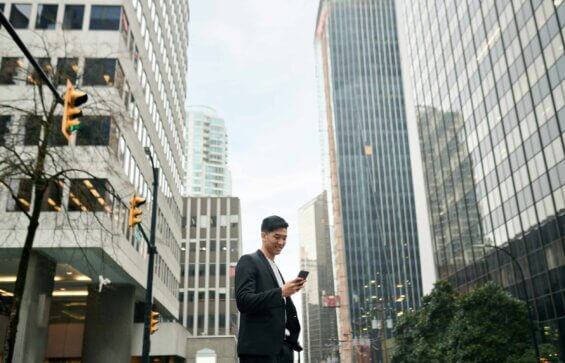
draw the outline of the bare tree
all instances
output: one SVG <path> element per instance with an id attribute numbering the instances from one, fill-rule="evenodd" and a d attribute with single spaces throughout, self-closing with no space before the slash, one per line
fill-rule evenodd
<path id="1" fill-rule="evenodd" d="M 77 168 L 77 156 L 66 146 L 66 140 L 62 135 L 60 127 L 62 107 L 34 71 L 26 69 L 20 61 L 14 60 L 13 69 L 0 77 L 10 77 L 16 83 L 28 83 L 24 94 L 16 94 L 13 98 L 0 101 L 0 116 L 12 115 L 13 122 L 0 124 L 0 184 L 4 187 L 12 201 L 12 207 L 22 213 L 27 220 L 27 231 L 21 252 L 13 296 L 10 306 L 0 309 L 9 312 L 9 320 L 4 348 L 5 362 L 12 362 L 22 299 L 25 289 L 26 276 L 42 211 L 49 209 L 61 213 L 66 213 L 70 227 L 77 222 L 69 219 L 68 211 L 61 198 L 57 200 L 54 196 L 61 195 L 64 184 L 79 178 L 97 178 L 88 170 Z M 114 120 L 128 120 L 128 115 L 121 112 L 124 107 L 107 95 L 110 93 L 103 89 L 89 92 L 89 100 L 84 110 L 85 114 L 111 114 Z M 111 215 L 117 204 L 126 205 L 119 197 L 124 191 L 131 192 L 131 184 L 121 186 L 118 191 L 107 181 L 102 185 L 107 197 L 98 196 L 97 200 L 100 205 L 92 206 L 81 204 L 77 195 L 71 198 L 74 203 L 73 208 L 88 211 L 103 208 L 106 213 Z M 55 85 L 61 84 L 63 80 L 69 78 L 68 70 L 77 71 L 74 66 L 53 68 L 48 62 L 43 62 L 44 70 Z M 88 220 L 83 222 L 88 226 L 93 218 L 103 233 L 108 233 L 112 239 L 115 233 L 107 222 L 100 219 L 97 213 L 89 213 Z M 50 59 L 49 49 L 50 45 L 43 43 L 43 53 Z M 104 75 L 107 83 L 115 82 Z M 112 168 L 108 167 L 108 171 L 115 172 Z M 81 79 L 76 74 L 72 77 Z M 81 245 L 77 238 L 77 245 Z"/>

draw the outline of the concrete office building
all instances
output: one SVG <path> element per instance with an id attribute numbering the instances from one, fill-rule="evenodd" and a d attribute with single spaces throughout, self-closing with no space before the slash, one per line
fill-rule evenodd
<path id="1" fill-rule="evenodd" d="M 337 292 L 340 298 L 339 323 L 342 359 L 349 362 L 355 350 L 357 356 L 370 356 L 375 360 L 384 359 L 387 338 L 392 337 L 395 319 L 405 311 L 419 306 L 422 295 L 419 243 L 403 90 L 394 1 L 321 0 L 315 36 L 316 42 L 323 113 L 322 129 L 324 133 L 329 180 L 334 242 L 336 254 Z M 373 323 L 383 320 L 386 324 Z"/>
<path id="2" fill-rule="evenodd" d="M 565 232 L 565 66 L 564 45 L 565 3 L 561 1 L 429 1 L 404 1 L 399 13 L 403 21 L 406 38 L 405 57 L 410 78 L 410 112 L 416 120 L 427 189 L 428 208 L 433 231 L 433 248 L 439 278 L 448 280 L 457 288 L 463 291 L 490 279 L 521 299 L 525 297 L 518 268 L 510 257 L 486 245 L 493 245 L 504 249 L 515 257 L 525 273 L 525 282 L 543 340 L 560 346 L 560 352 L 565 351 L 565 254 L 563 249 Z"/>
<path id="3" fill-rule="evenodd" d="M 298 210 L 298 235 L 300 247 L 301 270 L 309 271 L 308 282 L 302 292 L 302 334 L 305 362 L 338 362 L 338 350 L 336 305 L 328 303 L 328 299 L 335 296 L 331 245 L 327 204 L 327 193 L 323 192 Z"/>
<path id="4" fill-rule="evenodd" d="M 238 311 L 235 303 L 234 286 L 235 267 L 242 252 L 240 200 L 235 197 L 190 197 L 184 199 L 183 241 L 181 251 L 181 259 L 180 310 L 179 319 L 193 336 L 237 336 L 238 324 Z"/>
<path id="5" fill-rule="evenodd" d="M 34 245 L 35 251 L 27 281 L 26 295 L 31 305 L 24 305 L 16 346 L 15 361 L 83 361 L 108 362 L 127 361 L 141 352 L 135 344 L 141 337 L 137 322 L 141 321 L 147 274 L 147 249 L 139 232 L 127 228 L 129 198 L 134 192 L 149 200 L 144 209 L 143 224 L 149 233 L 153 171 L 143 148 L 148 146 L 159 170 L 157 250 L 153 290 L 155 309 L 161 313 L 164 321 L 173 321 L 178 318 L 179 302 L 181 222 L 183 170 L 182 157 L 185 153 L 184 132 L 188 35 L 187 28 L 189 13 L 187 2 L 168 2 L 161 0 L 93 1 L 89 0 L 68 2 L 31 0 L 26 2 L 0 1 L 0 7 L 48 74 L 60 76 L 55 81 L 62 86 L 68 78 L 89 94 L 89 101 L 82 109 L 81 127 L 68 142 L 57 132 L 50 141 L 52 153 L 63 156 L 69 167 L 87 170 L 92 176 L 82 173 L 70 173 L 49 187 Z M 18 201 L 11 198 L 7 188 L 0 187 L 0 290 L 3 302 L 10 303 L 20 252 L 26 234 L 27 220 L 19 208 L 34 201 L 30 179 L 14 177 L 9 183 Z M 24 109 L 34 107 L 29 101 L 37 79 L 27 61 L 3 29 L 0 41 L 0 104 L 11 102 Z M 4 107 L 0 111 L 0 132 L 3 146 L 12 141 L 25 153 L 34 153 L 41 136 L 33 126 L 34 119 Z M 167 359 L 167 347 L 154 346 L 153 350 Z M 0 330 L 3 337 L 6 319 L 0 317 Z M 177 355 L 171 347 L 170 357 Z"/>
<path id="6" fill-rule="evenodd" d="M 228 167 L 228 139 L 224 120 L 220 117 L 214 109 L 206 106 L 190 106 L 187 111 L 187 127 L 186 127 L 188 147 L 186 175 L 186 188 L 185 195 L 190 196 L 231 196 L 231 173 Z"/>

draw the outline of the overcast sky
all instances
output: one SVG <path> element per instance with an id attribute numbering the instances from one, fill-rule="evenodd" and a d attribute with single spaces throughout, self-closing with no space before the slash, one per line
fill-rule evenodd
<path id="1" fill-rule="evenodd" d="M 276 261 L 288 281 L 299 272 L 299 256 L 297 230 L 297 210 L 322 191 L 318 121 L 318 110 L 315 75 L 313 37 L 318 4 L 318 0 L 190 0 L 188 92 L 188 105 L 205 105 L 213 107 L 226 122 L 229 141 L 228 157 L 233 180 L 233 195 L 240 198 L 243 224 L 243 253 L 249 253 L 260 247 L 260 224 L 263 217 L 274 214 L 280 215 L 290 223 L 287 247 Z"/>

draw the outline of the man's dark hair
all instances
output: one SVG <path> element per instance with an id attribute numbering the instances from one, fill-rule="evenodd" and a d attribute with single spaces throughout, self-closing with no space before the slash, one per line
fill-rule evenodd
<path id="1" fill-rule="evenodd" d="M 266 217 L 262 222 L 261 227 L 261 231 L 264 232 L 269 233 L 277 229 L 282 228 L 288 228 L 288 223 L 282 218 L 278 216 L 273 215 L 273 216 Z"/>

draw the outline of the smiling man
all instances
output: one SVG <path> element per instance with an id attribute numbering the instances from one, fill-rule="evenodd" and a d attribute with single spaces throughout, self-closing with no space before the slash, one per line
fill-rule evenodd
<path id="1" fill-rule="evenodd" d="M 275 263 L 275 256 L 280 254 L 286 243 L 288 223 L 282 218 L 277 216 L 271 216 L 264 219 L 261 225 L 262 246 L 256 252 L 242 256 L 237 265 L 235 275 L 235 290 L 237 306 L 241 314 L 238 342 L 238 353 L 241 363 L 250 363 L 277 362 L 282 363 L 293 362 L 293 351 L 301 351 L 302 349 L 298 342 L 300 327 L 295 307 L 290 297 L 304 286 L 305 279 L 296 278 L 286 283 Z"/>

